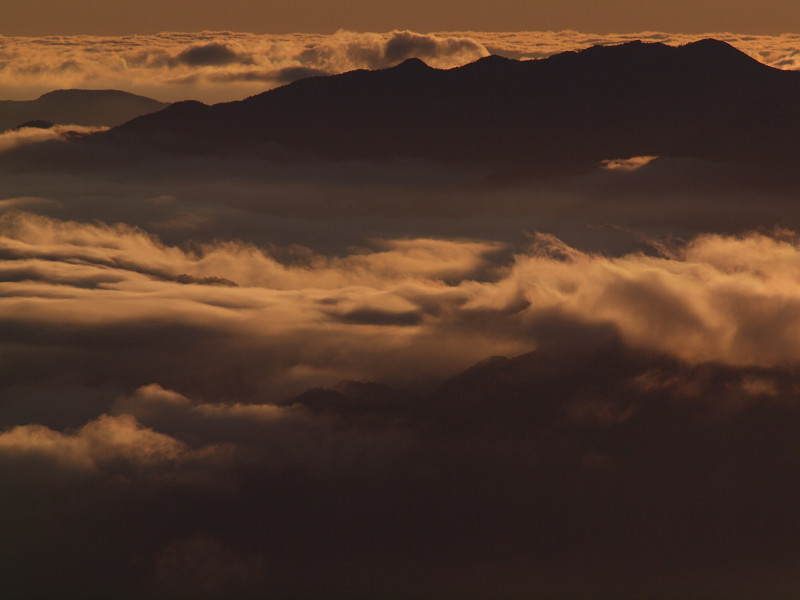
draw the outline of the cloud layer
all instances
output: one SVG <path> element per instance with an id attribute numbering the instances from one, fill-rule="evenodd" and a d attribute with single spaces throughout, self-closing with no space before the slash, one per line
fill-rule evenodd
<path id="1" fill-rule="evenodd" d="M 498 263 L 491 257 L 504 248 L 498 243 L 425 239 L 376 240 L 372 246 L 338 258 L 298 249 L 288 254 L 235 241 L 193 245 L 191 250 L 167 245 L 139 228 L 66 222 L 12 210 L 0 219 L 0 278 L 0 324 L 10 344 L 24 342 L 53 380 L 70 377 L 76 384 L 141 385 L 156 382 L 173 388 L 220 398 L 283 401 L 288 393 L 345 379 L 375 380 L 419 390 L 492 354 L 515 355 L 558 340 L 567 343 L 580 328 L 611 327 L 627 346 L 667 355 L 691 364 L 704 362 L 769 368 L 800 362 L 800 252 L 795 234 L 704 235 L 654 254 L 630 254 L 616 258 L 581 252 L 548 235 L 538 235 L 530 247 Z M 42 378 L 26 354 L 8 359 L 18 364 L 4 385 L 36 385 Z"/>
<path id="2" fill-rule="evenodd" d="M 497 243 L 424 239 L 387 240 L 338 258 L 305 253 L 302 261 L 279 260 L 272 251 L 234 241 L 175 248 L 136 228 L 55 220 L 13 210 L 0 218 L 0 324 L 3 364 L 0 446 L 0 517 L 8 523 L 0 572 L 16 598 L 52 594 L 131 598 L 154 594 L 171 598 L 337 597 L 369 594 L 420 597 L 564 593 L 590 599 L 599 587 L 617 594 L 652 594 L 669 585 L 676 598 L 699 591 L 772 597 L 772 584 L 797 591 L 796 571 L 770 559 L 796 553 L 796 435 L 800 321 L 800 239 L 791 232 L 703 235 L 647 253 L 612 256 L 583 252 L 543 233 L 509 259 L 499 259 Z M 413 388 L 411 392 L 362 381 L 369 379 Z M 49 578 L 30 579 L 44 563 Z M 220 274 L 237 285 L 217 285 Z"/>
<path id="3" fill-rule="evenodd" d="M 61 88 L 121 89 L 166 101 L 193 99 L 208 102 L 236 100 L 302 77 L 392 66 L 409 57 L 418 57 L 434 67 L 449 68 L 470 62 L 491 53 L 520 59 L 541 58 L 559 52 L 578 49 L 597 44 L 612 44 L 638 39 L 680 44 L 711 36 L 724 40 L 761 61 L 782 69 L 798 69 L 798 36 L 789 34 L 778 36 L 750 36 L 722 33 L 687 35 L 650 32 L 620 35 L 591 35 L 571 31 L 502 33 L 482 32 L 447 32 L 423 34 L 410 31 L 367 33 L 340 31 L 332 35 L 303 34 L 281 35 L 262 35 L 228 32 L 172 33 L 115 37 L 61 36 L 38 38 L 0 37 L 0 96 L 4 99 L 31 99 L 45 92 Z"/>

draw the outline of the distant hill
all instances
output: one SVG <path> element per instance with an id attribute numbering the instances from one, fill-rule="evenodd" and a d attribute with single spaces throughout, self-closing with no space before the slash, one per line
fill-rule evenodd
<path id="1" fill-rule="evenodd" d="M 208 106 L 195 102 L 177 103 L 158 113 L 136 118 L 104 136 L 122 140 L 134 138 L 197 152 L 265 145 L 300 154 L 335 159 L 414 157 L 463 164 L 477 163 L 571 172 L 574 168 L 607 159 L 643 155 L 691 156 L 758 163 L 800 160 L 800 108 L 800 73 L 775 69 L 760 63 L 724 42 L 708 39 L 678 47 L 655 43 L 634 42 L 563 53 L 542 60 L 518 61 L 492 56 L 458 68 L 437 71 L 415 58 L 389 69 L 307 78 L 241 101 Z"/>
<path id="2" fill-rule="evenodd" d="M 162 110 L 170 105 L 149 98 L 116 90 L 88 90 L 70 89 L 49 92 L 32 101 L 0 101 L 0 131 L 10 129 L 29 122 L 82 125 L 87 126 L 116 126 L 138 116 Z"/>

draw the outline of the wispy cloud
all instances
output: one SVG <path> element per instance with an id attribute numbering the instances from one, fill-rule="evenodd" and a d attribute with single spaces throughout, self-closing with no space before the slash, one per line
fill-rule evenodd
<path id="1" fill-rule="evenodd" d="M 0 133 L 0 152 L 2 152 L 26 145 L 49 141 L 65 141 L 77 134 L 86 134 L 105 130 L 108 128 L 100 127 L 89 127 L 77 125 L 68 125 L 60 124 L 46 129 L 34 127 L 24 127 Z"/>

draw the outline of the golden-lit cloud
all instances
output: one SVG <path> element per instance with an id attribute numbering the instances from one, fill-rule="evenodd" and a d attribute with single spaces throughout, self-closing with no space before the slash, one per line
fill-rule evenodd
<path id="1" fill-rule="evenodd" d="M 800 418 L 796 403 L 800 340 L 800 240 L 790 231 L 696 236 L 690 240 L 654 243 L 648 251 L 612 255 L 582 250 L 542 233 L 510 256 L 505 244 L 459 239 L 410 238 L 377 241 L 337 256 L 232 241 L 172 245 L 138 227 L 64 220 L 21 212 L 22 203 L 0 216 L 0 351 L 5 367 L 0 437 L 0 515 L 18 514 L 9 536 L 15 550 L 0 566 L 8 585 L 29 588 L 30 580 L 17 576 L 39 559 L 70 567 L 54 574 L 62 588 L 136 586 L 166 595 L 197 596 L 199 583 L 241 599 L 295 590 L 304 564 L 326 559 L 335 567 L 306 579 L 309 597 L 350 589 L 341 574 L 382 561 L 422 574 L 454 557 L 470 567 L 446 580 L 456 590 L 485 559 L 485 539 L 515 555 L 548 557 L 559 574 L 573 554 L 551 556 L 555 539 L 584 547 L 600 535 L 603 555 L 631 561 L 658 531 L 672 543 L 702 543 L 680 525 L 682 510 L 698 511 L 706 524 L 748 540 L 744 555 L 754 560 L 783 533 L 771 518 L 759 517 L 758 535 L 716 505 L 747 515 L 765 487 L 783 486 L 797 465 L 790 452 Z M 429 546 L 428 563 L 422 567 L 396 543 L 414 522 L 414 543 Z M 681 561 L 657 552 L 644 558 L 646 567 L 681 574 Z M 541 570 L 520 567 L 519 590 L 539 589 Z M 654 501 L 682 508 L 659 513 L 674 524 L 666 535 L 651 516 Z M 576 497 L 603 504 L 599 513 L 571 510 Z M 726 542 L 719 551 L 726 565 L 740 552 Z M 92 561 L 72 559 L 76 547 L 90 547 Z M 773 469 L 761 469 L 739 456 L 768 460 Z M 695 585 L 715 568 L 701 562 Z M 592 581 L 608 572 L 603 563 L 586 576 Z M 382 589 L 394 580 L 387 575 L 369 583 Z M 630 518 L 638 522 L 634 532 L 619 538 Z M 287 538 L 299 544 L 290 557 L 284 553 Z M 499 503 L 506 508 L 488 520 L 483 516 Z M 630 575 L 622 573 L 613 585 L 630 585 Z M 370 381 L 413 387 L 407 392 Z"/>
<path id="2" fill-rule="evenodd" d="M 519 257 L 515 271 L 531 304 L 527 318 L 537 318 L 535 309 L 552 311 L 586 323 L 613 324 L 627 342 L 634 346 L 663 352 L 690 362 L 714 361 L 740 365 L 773 366 L 797 362 L 800 356 L 793 348 L 800 329 L 800 290 L 797 286 L 798 244 L 794 234 L 780 234 L 777 238 L 760 233 L 737 237 L 703 235 L 676 249 L 659 256 L 635 255 L 613 258 L 578 253 L 549 237 L 541 238 L 537 250 L 545 255 Z"/>
<path id="3" fill-rule="evenodd" d="M 342 257 L 325 257 L 306 250 L 302 262 L 282 262 L 265 249 L 238 242 L 199 244 L 188 250 L 165 244 L 149 233 L 124 225 L 82 224 L 11 211 L 0 219 L 0 252 L 5 259 L 0 269 L 0 326 L 11 331 L 32 331 L 43 353 L 51 345 L 74 344 L 74 355 L 93 354 L 97 343 L 110 345 L 105 362 L 118 360 L 127 377 L 140 377 L 139 386 L 152 381 L 221 390 L 229 383 L 224 374 L 238 363 L 243 371 L 237 384 L 263 397 L 277 399 L 321 383 L 329 385 L 340 379 L 370 379 L 421 388 L 492 354 L 514 355 L 573 335 L 583 327 L 611 327 L 628 346 L 671 356 L 690 363 L 713 362 L 742 366 L 772 367 L 800 361 L 800 252 L 793 235 L 750 234 L 738 237 L 706 235 L 656 253 L 610 257 L 576 250 L 550 236 L 540 235 L 528 250 L 494 264 L 491 258 L 502 246 L 486 242 L 421 239 L 385 241 Z M 127 337 L 156 348 L 173 329 L 196 341 L 185 347 L 185 360 L 215 366 L 194 377 L 167 356 L 130 363 Z"/>
<path id="4" fill-rule="evenodd" d="M 489 54 L 481 43 L 467 36 L 426 34 L 403 31 L 384 33 L 360 33 L 340 31 L 332 35 L 303 34 L 285 35 L 260 35 L 228 32 L 170 33 L 109 38 L 85 36 L 38 38 L 3 37 L 5 62 L 0 62 L 0 86 L 8 99 L 26 99 L 52 89 L 67 88 L 122 89 L 167 101 L 191 98 L 209 102 L 239 99 L 303 77 L 342 72 L 362 68 L 374 69 L 392 66 L 410 57 L 421 57 L 432 66 L 446 68 L 470 62 Z"/>
<path id="5" fill-rule="evenodd" d="M 605 169 L 614 170 L 618 169 L 623 170 L 635 170 L 648 164 L 658 157 L 654 156 L 637 156 L 623 159 L 614 159 L 606 160 L 601 163 L 601 167 Z"/>
<path id="6" fill-rule="evenodd" d="M 111 463 L 117 470 L 121 461 L 135 469 L 168 465 L 181 461 L 188 452 L 187 446 L 170 437 L 142 427 L 129 414 L 115 417 L 102 416 L 72 433 L 61 433 L 39 425 L 18 426 L 0 434 L 0 452 L 7 460 L 12 457 L 18 460 L 35 460 L 52 463 L 55 468 L 66 468 L 76 472 L 96 471 Z"/>
<path id="7" fill-rule="evenodd" d="M 63 141 L 68 140 L 73 134 L 83 134 L 96 132 L 106 129 L 102 127 L 89 127 L 77 125 L 70 125 L 60 124 L 46 129 L 31 127 L 24 127 L 0 133 L 0 152 L 10 150 L 23 145 L 53 140 Z"/>

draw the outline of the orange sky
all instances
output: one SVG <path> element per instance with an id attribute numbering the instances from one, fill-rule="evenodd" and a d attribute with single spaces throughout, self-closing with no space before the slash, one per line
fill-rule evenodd
<path id="1" fill-rule="evenodd" d="M 528 0 L 498 0 L 491 3 L 480 0 L 465 0 L 455 5 L 451 2 L 424 0 L 407 0 L 403 2 L 377 2 L 369 0 L 279 0 L 140 0 L 135 3 L 121 3 L 104 0 L 0 0 L 0 33 L 7 35 L 27 35 L 152 33 L 162 31 L 230 30 L 274 33 L 300 31 L 326 33 L 342 28 L 360 31 L 385 31 L 401 27 L 421 31 L 452 30 L 516 31 L 572 29 L 598 33 L 654 30 L 693 33 L 726 31 L 775 34 L 800 30 L 800 3 L 793 0 L 764 0 L 758 3 L 723 0 L 604 0 L 563 0 L 559 2 Z"/>

